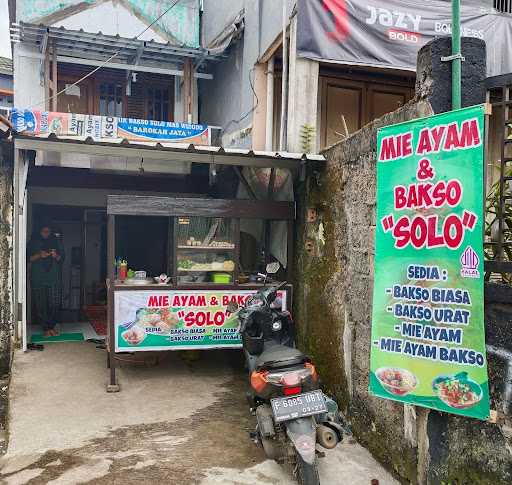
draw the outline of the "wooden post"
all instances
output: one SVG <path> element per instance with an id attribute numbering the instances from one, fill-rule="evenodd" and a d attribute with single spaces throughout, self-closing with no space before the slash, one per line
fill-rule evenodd
<path id="1" fill-rule="evenodd" d="M 192 121 L 192 106 L 193 92 L 192 88 L 193 76 L 193 69 L 192 60 L 187 58 L 184 62 L 184 69 L 182 97 L 183 105 L 183 121 L 187 123 Z"/>
<path id="2" fill-rule="evenodd" d="M 288 283 L 292 283 L 294 276 L 293 270 L 294 266 L 294 254 L 295 232 L 295 227 L 294 220 L 288 220 L 287 223 L 287 272 L 286 270 L 287 278 Z"/>
<path id="3" fill-rule="evenodd" d="M 58 111 L 57 105 L 58 105 L 57 93 L 58 93 L 57 65 L 57 51 L 54 43 L 52 51 L 52 80 L 51 84 L 52 88 L 52 93 L 51 110 L 55 112 Z"/>
<path id="4" fill-rule="evenodd" d="M 239 283 L 240 267 L 240 219 L 238 218 L 233 221 L 234 227 L 234 239 L 235 249 L 234 256 L 235 268 L 233 274 L 233 279 L 232 283 L 236 285 L 240 284 Z"/>
<path id="5" fill-rule="evenodd" d="M 265 265 L 270 262 L 270 256 L 271 234 L 271 220 L 267 219 L 264 223 L 264 239 L 263 237 L 265 252 Z M 273 197 L 276 175 L 276 168 L 271 168 L 268 187 L 267 192 L 267 200 L 272 201 Z"/>
<path id="6" fill-rule="evenodd" d="M 107 273 L 108 277 L 107 284 L 108 306 L 107 310 L 108 322 L 107 349 L 108 355 L 107 363 L 110 370 L 109 383 L 107 386 L 107 392 L 111 393 L 115 392 L 119 392 L 120 388 L 116 378 L 115 341 L 115 329 L 114 318 L 115 314 L 114 303 L 115 281 L 114 267 L 113 265 L 115 257 L 115 215 L 108 214 L 107 237 Z"/>
<path id="7" fill-rule="evenodd" d="M 50 99 L 49 101 L 50 95 L 50 62 L 48 50 L 44 51 L 44 82 L 45 102 L 44 109 L 49 112 L 50 106 Z"/>

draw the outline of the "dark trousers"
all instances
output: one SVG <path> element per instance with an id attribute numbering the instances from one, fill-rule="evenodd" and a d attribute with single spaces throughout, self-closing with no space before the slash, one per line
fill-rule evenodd
<path id="1" fill-rule="evenodd" d="M 36 321 L 43 327 L 43 331 L 52 330 L 56 325 L 59 314 L 61 303 L 61 288 L 58 286 L 47 286 L 43 287 L 32 288 L 33 301 L 36 313 Z"/>

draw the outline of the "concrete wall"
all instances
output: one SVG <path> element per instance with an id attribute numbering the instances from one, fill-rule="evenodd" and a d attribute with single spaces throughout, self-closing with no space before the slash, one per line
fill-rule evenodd
<path id="1" fill-rule="evenodd" d="M 13 321 L 13 310 L 11 302 L 12 274 L 12 232 L 13 210 L 13 159 L 12 146 L 10 143 L 0 142 L 0 377 L 9 373 L 11 350 L 11 329 Z"/>
<path id="2" fill-rule="evenodd" d="M 296 281 L 295 302 L 295 314 L 298 321 L 300 340 L 305 349 L 314 356 L 327 390 L 334 394 L 349 418 L 355 435 L 376 457 L 403 477 L 413 481 L 417 474 L 418 451 L 415 445 L 417 438 L 416 424 L 409 421 L 402 405 L 372 397 L 367 393 L 368 386 L 373 274 L 373 251 L 375 227 L 376 162 L 375 157 L 377 127 L 409 120 L 433 113 L 428 102 L 407 104 L 398 111 L 367 126 L 344 142 L 326 152 L 327 164 L 318 180 L 314 175 L 308 179 L 305 196 L 306 203 L 302 208 L 302 232 L 299 242 L 297 267 L 302 269 L 302 277 Z M 306 206 L 319 212 L 315 223 L 304 223 Z M 405 431 L 407 427 L 413 428 L 406 438 Z M 305 250 L 307 243 L 311 251 Z"/>
<path id="3" fill-rule="evenodd" d="M 244 10 L 245 28 L 242 39 L 229 49 L 227 59 L 216 65 L 213 71 L 214 81 L 199 81 L 199 89 L 201 100 L 200 120 L 209 124 L 224 127 L 223 144 L 228 147 L 233 146 L 251 147 L 251 135 L 252 115 L 256 102 L 251 82 L 254 86 L 254 67 L 260 56 L 265 52 L 280 33 L 282 28 L 282 2 L 273 0 L 204 0 L 204 10 L 202 20 L 202 42 L 205 47 L 235 18 L 240 11 Z M 288 15 L 292 12 L 296 0 L 288 0 Z"/>
<path id="4" fill-rule="evenodd" d="M 432 110 L 427 100 L 412 103 L 364 128 L 346 141 L 326 151 L 327 166 L 319 178 L 312 176 L 308 181 L 305 207 L 314 207 L 319 213 L 315 223 L 303 223 L 297 267 L 301 268 L 302 278 L 296 281 L 295 314 L 299 324 L 300 342 L 315 358 L 327 390 L 335 395 L 349 419 L 355 435 L 380 461 L 409 482 L 435 485 L 443 483 L 474 484 L 506 484 L 512 481 L 512 416 L 508 402 L 509 415 L 501 424 L 495 425 L 412 407 L 373 397 L 368 392 L 375 222 L 376 163 L 375 154 L 377 128 L 431 114 Z M 486 311 L 487 342 L 506 352 L 512 352 L 512 298 L 509 291 L 508 300 L 497 303 L 487 300 Z M 512 376 L 507 373 L 508 360 L 489 354 L 489 369 L 493 409 L 504 410 L 504 394 Z M 304 250 L 307 242 L 312 248 L 311 252 Z"/>
<path id="5" fill-rule="evenodd" d="M 44 102 L 40 104 L 45 98 L 45 90 L 40 78 L 40 62 L 31 56 L 39 54 L 38 49 L 18 43 L 14 45 L 13 61 L 14 63 L 14 104 L 15 106 L 45 110 Z"/>
<path id="6" fill-rule="evenodd" d="M 467 485 L 512 483 L 512 412 L 510 408 L 512 369 L 506 357 L 512 350 L 512 291 L 499 292 L 493 287 L 488 287 L 486 297 L 486 321 L 487 343 L 500 349 L 501 357 L 489 353 L 489 374 L 493 409 L 504 412 L 497 424 L 486 423 L 389 401 L 371 396 L 368 391 L 372 298 L 374 269 L 373 265 L 376 218 L 376 138 L 378 127 L 402 122 L 434 113 L 432 93 L 437 91 L 426 88 L 440 82 L 449 90 L 450 79 L 435 70 L 427 69 L 425 63 L 418 76 L 425 83 L 419 85 L 417 97 L 402 108 L 375 121 L 325 152 L 327 162 L 324 169 L 311 170 L 302 189 L 299 212 L 299 233 L 296 265 L 300 270 L 295 282 L 295 313 L 300 343 L 315 359 L 327 391 L 335 395 L 347 417 L 357 438 L 384 464 L 406 483 Z M 477 45 L 471 45 L 462 52 L 468 57 L 476 56 L 469 69 L 486 53 L 480 45 L 480 53 L 471 50 Z M 316 220 L 306 223 L 306 213 L 311 209 L 316 212 Z M 479 74 L 475 71 L 473 81 L 466 77 L 466 82 L 477 83 Z M 421 56 L 439 52 L 437 46 Z M 448 107 L 435 105 L 443 112 Z"/>

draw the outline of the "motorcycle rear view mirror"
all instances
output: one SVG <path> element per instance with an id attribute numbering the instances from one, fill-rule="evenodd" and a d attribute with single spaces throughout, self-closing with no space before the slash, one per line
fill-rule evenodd
<path id="1" fill-rule="evenodd" d="M 266 273 L 269 274 L 275 274 L 279 271 L 280 267 L 280 263 L 278 262 L 273 262 L 266 265 Z"/>
<path id="2" fill-rule="evenodd" d="M 231 301 L 227 306 L 227 311 L 228 311 L 233 314 L 237 312 L 239 308 L 239 306 L 237 302 L 235 301 Z"/>

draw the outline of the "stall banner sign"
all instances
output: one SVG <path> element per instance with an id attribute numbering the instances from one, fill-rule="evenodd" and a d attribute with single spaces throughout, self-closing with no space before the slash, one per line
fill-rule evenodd
<path id="1" fill-rule="evenodd" d="M 210 128 L 206 125 L 124 118 L 68 113 L 48 112 L 14 108 L 11 115 L 11 120 L 17 132 L 32 135 L 43 135 L 54 134 L 58 136 L 77 137 L 90 137 L 96 141 L 103 142 L 112 142 L 124 139 L 135 142 L 186 143 L 200 145 L 209 145 L 211 139 Z"/>
<path id="2" fill-rule="evenodd" d="M 428 42 L 438 37 L 451 35 L 451 2 L 444 0 L 385 0 L 299 0 L 298 5 L 297 45 L 298 55 L 307 58 L 345 64 L 409 70 L 416 70 L 416 60 L 419 49 Z M 487 67 L 489 76 L 504 74 L 512 71 L 512 57 L 509 53 L 508 46 L 512 45 L 512 17 L 498 12 L 487 6 L 462 2 L 461 13 L 461 31 L 463 36 L 484 39 L 491 48 L 487 49 Z"/>
<path id="3" fill-rule="evenodd" d="M 181 291 L 177 290 L 167 291 L 134 291 L 118 291 L 114 293 L 115 352 L 130 351 L 173 350 L 223 348 L 240 348 L 242 344 L 238 331 L 239 325 L 238 316 L 230 313 L 226 308 L 232 299 L 241 305 L 257 291 Z M 282 299 L 283 309 L 286 309 L 286 291 L 281 291 L 278 296 Z"/>
<path id="4" fill-rule="evenodd" d="M 481 105 L 379 129 L 377 140 L 377 216 L 370 375 L 369 391 L 379 397 L 485 420 L 489 415 L 489 398 L 484 326 L 483 183 L 484 136 L 484 106 Z"/>

